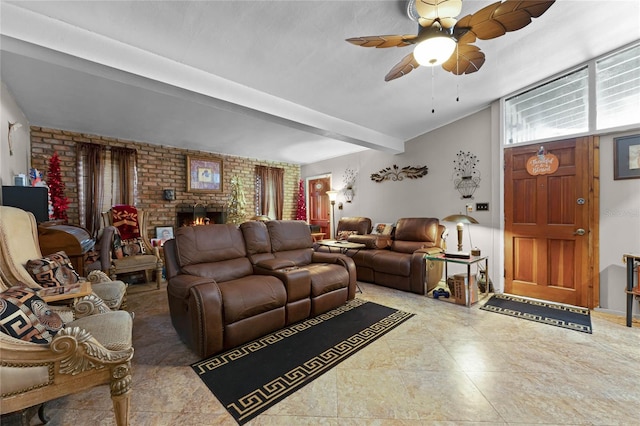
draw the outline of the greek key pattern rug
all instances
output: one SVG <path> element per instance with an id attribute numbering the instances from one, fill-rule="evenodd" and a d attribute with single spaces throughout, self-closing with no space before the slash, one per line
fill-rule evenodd
<path id="1" fill-rule="evenodd" d="M 239 424 L 243 424 L 318 377 L 413 316 L 412 314 L 355 298 L 347 304 L 321 315 L 290 326 L 239 347 L 193 364 L 194 370 Z"/>
<path id="2" fill-rule="evenodd" d="M 590 313 L 588 309 L 584 308 L 531 299 L 505 294 L 494 294 L 480 309 L 551 325 L 574 330 L 591 334 L 592 332 Z"/>

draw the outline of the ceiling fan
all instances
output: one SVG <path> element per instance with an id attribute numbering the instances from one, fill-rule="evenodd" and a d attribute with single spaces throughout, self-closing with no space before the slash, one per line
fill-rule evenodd
<path id="1" fill-rule="evenodd" d="M 345 40 L 356 46 L 381 48 L 415 45 L 414 50 L 393 67 L 385 77 L 386 82 L 403 76 L 420 66 L 433 66 L 441 64 L 444 69 L 456 75 L 469 74 L 478 71 L 485 62 L 485 55 L 478 47 L 472 44 L 478 39 L 487 40 L 502 36 L 507 32 L 516 31 L 530 24 L 532 19 L 541 16 L 555 1 L 525 1 L 509 0 L 496 2 L 458 20 L 456 18 L 461 12 L 463 0 L 409 0 L 408 12 L 411 17 L 417 12 L 416 18 L 419 24 L 418 35 L 387 35 L 356 37 Z"/>

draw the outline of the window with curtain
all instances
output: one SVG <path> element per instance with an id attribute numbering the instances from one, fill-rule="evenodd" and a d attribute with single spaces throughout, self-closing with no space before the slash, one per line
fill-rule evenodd
<path id="1" fill-rule="evenodd" d="M 118 147 L 108 147 L 100 145 L 85 143 L 77 144 L 78 189 L 80 224 L 88 230 L 95 237 L 101 226 L 101 213 L 110 209 L 113 204 L 125 204 L 134 205 L 137 193 L 137 151 L 134 149 Z"/>
<path id="2" fill-rule="evenodd" d="M 282 220 L 284 199 L 284 169 L 280 168 L 263 166 L 256 166 L 256 215 L 265 215 L 272 219 Z"/>

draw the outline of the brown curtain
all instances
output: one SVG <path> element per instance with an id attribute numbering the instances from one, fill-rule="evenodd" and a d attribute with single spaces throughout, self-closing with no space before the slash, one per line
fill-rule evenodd
<path id="1" fill-rule="evenodd" d="M 77 154 L 78 170 L 82 170 L 78 175 L 78 187 L 85 189 L 81 192 L 82 214 L 85 228 L 89 231 L 92 236 L 96 237 L 101 225 L 101 204 L 103 197 L 103 192 L 104 184 L 103 180 L 106 157 L 106 149 L 104 146 L 87 143 L 77 143 Z"/>
<path id="2" fill-rule="evenodd" d="M 281 220 L 283 215 L 284 193 L 284 169 L 264 166 L 256 166 L 256 175 L 260 182 L 260 214 L 265 215 L 269 214 L 269 205 L 271 200 L 273 200 L 276 211 L 276 219 Z"/>
<path id="3" fill-rule="evenodd" d="M 284 190 L 284 169 L 280 168 L 271 168 L 271 176 L 273 187 L 275 190 L 275 202 L 277 217 L 278 220 L 282 220 L 283 216 Z"/>
<path id="4" fill-rule="evenodd" d="M 114 204 L 120 204 L 135 205 L 135 186 L 137 159 L 137 151 L 134 149 L 119 147 L 111 147 L 111 161 L 114 180 L 118 182 L 114 196 Z"/>

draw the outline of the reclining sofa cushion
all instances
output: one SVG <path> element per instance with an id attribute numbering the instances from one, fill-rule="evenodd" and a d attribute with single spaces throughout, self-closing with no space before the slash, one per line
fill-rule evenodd
<path id="1" fill-rule="evenodd" d="M 242 234 L 234 224 L 221 225 L 209 226 L 197 226 L 180 228 L 176 246 L 179 263 L 183 273 L 212 279 L 218 282 L 227 281 L 253 274 L 253 269 L 251 263 L 247 257 Z"/>
<path id="2" fill-rule="evenodd" d="M 165 255 L 174 259 L 168 259 L 167 264 L 169 306 L 173 324 L 182 340 L 201 356 L 208 356 L 242 344 L 285 326 L 286 317 L 285 308 L 287 296 L 284 284 L 277 277 L 253 274 L 253 266 L 247 256 L 242 232 L 234 225 L 215 224 L 211 225 L 178 228 L 175 239 L 165 243 Z"/>
<path id="3" fill-rule="evenodd" d="M 435 218 L 403 218 L 398 221 L 395 232 L 395 237 L 391 244 L 391 250 L 403 253 L 412 253 L 419 249 L 435 247 L 438 240 L 439 221 Z"/>
<path id="4" fill-rule="evenodd" d="M 339 220 L 338 225 L 336 229 L 336 235 L 343 231 L 355 231 L 355 233 L 360 235 L 369 234 L 372 228 L 372 223 L 370 218 L 364 217 L 344 217 Z"/>

